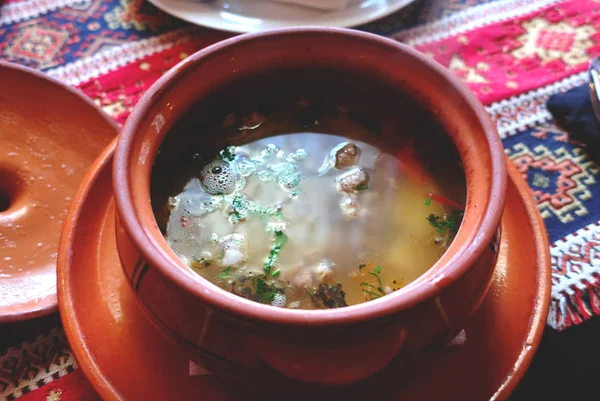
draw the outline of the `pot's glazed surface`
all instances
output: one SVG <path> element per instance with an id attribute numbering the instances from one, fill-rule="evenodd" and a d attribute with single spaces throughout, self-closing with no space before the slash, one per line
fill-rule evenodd
<path id="1" fill-rule="evenodd" d="M 117 213 L 117 243 L 124 270 L 139 300 L 160 327 L 188 349 L 192 357 L 214 371 L 240 365 L 250 367 L 262 360 L 288 376 L 305 381 L 332 384 L 347 383 L 370 376 L 388 364 L 401 349 L 414 349 L 457 333 L 478 307 L 488 288 L 493 272 L 506 187 L 506 167 L 501 143 L 482 106 L 449 72 L 406 46 L 368 34 L 344 30 L 300 28 L 237 37 L 200 51 L 173 69 L 157 82 L 136 107 L 127 123 L 117 146 L 113 175 Z M 415 281 L 393 294 L 359 305 L 338 309 L 318 311 L 288 310 L 254 303 L 222 290 L 198 276 L 178 259 L 160 233 L 150 206 L 149 182 L 153 161 L 164 137 L 175 121 L 199 99 L 223 85 L 234 76 L 243 76 L 274 69 L 315 67 L 346 71 L 388 84 L 410 95 L 436 116 L 458 149 L 467 181 L 467 203 L 462 226 L 450 248 L 432 268 Z M 358 354 L 364 362 L 356 365 Z"/>

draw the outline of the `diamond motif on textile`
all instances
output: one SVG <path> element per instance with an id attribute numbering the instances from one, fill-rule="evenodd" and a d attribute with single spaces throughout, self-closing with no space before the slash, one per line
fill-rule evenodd
<path id="1" fill-rule="evenodd" d="M 537 56 L 544 64 L 555 60 L 560 60 L 571 67 L 587 61 L 590 57 L 586 50 L 595 44 L 589 37 L 596 33 L 596 29 L 590 25 L 574 26 L 565 21 L 553 24 L 541 17 L 539 17 L 522 23 L 522 26 L 527 32 L 516 39 L 523 45 L 515 49 L 511 53 L 516 59 L 524 59 L 533 56 Z"/>
<path id="2" fill-rule="evenodd" d="M 588 187 L 596 182 L 594 175 L 598 173 L 599 169 L 595 163 L 587 159 L 587 156 L 581 148 L 568 149 L 567 145 L 552 149 L 543 144 L 531 147 L 523 143 L 519 143 L 506 150 L 510 158 L 517 167 L 529 185 L 538 204 L 542 217 L 547 218 L 555 215 L 563 224 L 571 221 L 577 216 L 583 216 L 589 213 L 584 201 L 591 199 L 592 195 Z M 540 135 L 547 135 L 543 131 Z"/>
<path id="3" fill-rule="evenodd" d="M 10 43 L 6 50 L 6 55 L 13 59 L 26 60 L 26 64 L 33 64 L 42 69 L 49 67 L 55 64 L 54 60 L 62 47 L 69 40 L 69 33 L 67 30 L 55 29 L 48 27 L 36 25 L 26 26 L 21 30 L 17 39 Z"/>

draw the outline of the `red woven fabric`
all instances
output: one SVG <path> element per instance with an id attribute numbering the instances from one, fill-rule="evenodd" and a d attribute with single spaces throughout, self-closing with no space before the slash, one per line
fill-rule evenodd
<path id="1" fill-rule="evenodd" d="M 92 387 L 83 374 L 81 370 L 77 370 L 51 382 L 40 388 L 25 394 L 18 399 L 21 401 L 98 401 L 99 399 Z"/>
<path id="2" fill-rule="evenodd" d="M 589 58 L 600 54 L 600 4 L 593 0 L 576 0 L 562 3 L 516 18 L 487 26 L 418 47 L 419 50 L 432 57 L 459 76 L 477 95 L 484 104 L 488 104 L 553 83 L 581 71 L 587 70 Z"/>
<path id="3" fill-rule="evenodd" d="M 196 51 L 227 37 L 227 35 L 210 32 L 199 37 L 192 37 L 187 41 L 160 52 L 145 57 L 138 61 L 128 64 L 109 73 L 83 83 L 79 87 L 86 95 L 95 100 L 111 115 L 120 123 L 124 123 L 132 108 L 146 90 L 168 70 Z"/>

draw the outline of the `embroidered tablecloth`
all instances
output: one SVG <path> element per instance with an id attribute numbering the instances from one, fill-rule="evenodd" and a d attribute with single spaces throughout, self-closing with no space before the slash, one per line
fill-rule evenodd
<path id="1" fill-rule="evenodd" d="M 513 400 L 571 400 L 589 391 L 588 399 L 598 399 L 594 381 L 600 374 L 600 318 L 590 319 L 600 312 L 600 168 L 588 157 L 584 145 L 577 143 L 552 122 L 544 103 L 550 95 L 587 82 L 587 63 L 591 57 L 600 55 L 600 0 L 500 0 L 488 2 L 481 0 L 418 0 L 410 6 L 386 18 L 359 28 L 396 39 L 415 47 L 450 69 L 470 87 L 483 103 L 497 127 L 508 155 L 528 182 L 544 219 L 551 243 L 552 267 L 552 303 L 542 344 L 528 374 L 513 396 Z M 6 0 L 0 1 L 0 59 L 33 67 L 80 89 L 120 123 L 124 122 L 139 97 L 160 75 L 193 52 L 231 35 L 193 26 L 162 13 L 145 0 Z M 0 400 L 39 401 L 96 400 L 95 394 L 79 369 L 66 341 L 57 315 L 35 321 L 0 327 Z"/>

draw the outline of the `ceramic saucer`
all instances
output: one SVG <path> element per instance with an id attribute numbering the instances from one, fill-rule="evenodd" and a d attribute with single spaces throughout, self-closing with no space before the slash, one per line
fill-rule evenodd
<path id="1" fill-rule="evenodd" d="M 116 124 L 88 99 L 75 90 L 39 72 L 12 64 L 0 62 L 0 194 L 0 323 L 27 319 L 56 311 L 56 260 L 61 229 L 73 196 L 90 165 L 117 134 Z"/>
<path id="2" fill-rule="evenodd" d="M 526 370 L 540 341 L 549 304 L 550 268 L 548 244 L 541 218 L 531 197 L 527 185 L 511 165 L 506 208 L 502 222 L 503 235 L 493 282 L 488 295 L 480 309 L 465 328 L 467 340 L 465 345 L 430 349 L 403 356 L 372 378 L 354 385 L 330 388 L 298 384 L 290 388 L 286 382 L 266 375 L 257 381 L 258 389 L 243 391 L 236 386 L 212 376 L 189 376 L 189 360 L 182 349 L 168 339 L 149 321 L 134 296 L 121 270 L 115 242 L 115 214 L 111 182 L 113 143 L 95 163 L 78 192 L 66 221 L 59 253 L 58 283 L 59 306 L 67 336 L 79 365 L 104 400 L 255 400 L 356 400 L 361 399 L 398 400 L 474 401 L 506 399 Z"/>
<path id="3" fill-rule="evenodd" d="M 148 0 L 153 4 L 165 12 L 188 22 L 198 25 L 231 32 L 242 33 L 263 31 L 269 29 L 298 26 L 350 27 L 365 24 L 393 13 L 415 1 L 416 0 L 388 0 L 384 1 L 362 0 L 351 0 L 350 4 L 346 9 L 331 11 L 325 11 L 292 5 L 263 0 L 254 1 L 242 0 L 215 0 L 211 1 L 193 0 Z"/>

